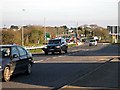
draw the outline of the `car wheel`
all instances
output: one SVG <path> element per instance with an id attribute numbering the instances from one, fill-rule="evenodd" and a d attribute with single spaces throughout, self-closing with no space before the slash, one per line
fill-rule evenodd
<path id="1" fill-rule="evenodd" d="M 27 66 L 26 72 L 24 73 L 29 74 L 32 72 L 32 65 L 29 63 Z"/>
<path id="2" fill-rule="evenodd" d="M 6 81 L 10 81 L 10 75 L 11 77 L 10 72 L 10 68 L 9 67 L 5 67 L 3 74 L 3 81 L 8 82 Z"/>
<path id="3" fill-rule="evenodd" d="M 62 51 L 59 51 L 59 54 L 62 54 Z"/>
<path id="4" fill-rule="evenodd" d="M 67 53 L 67 50 L 65 50 L 65 53 Z"/>
<path id="5" fill-rule="evenodd" d="M 48 52 L 45 52 L 45 55 L 48 55 Z"/>
<path id="6" fill-rule="evenodd" d="M 54 52 L 51 53 L 54 54 Z"/>

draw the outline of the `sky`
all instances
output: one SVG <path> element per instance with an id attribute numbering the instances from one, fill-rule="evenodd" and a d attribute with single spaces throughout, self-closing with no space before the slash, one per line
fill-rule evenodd
<path id="1" fill-rule="evenodd" d="M 9 27 L 12 25 L 16 25 L 20 26 L 25 25 L 38 25 L 55 26 L 59 26 L 66 25 L 69 27 L 76 27 L 77 25 L 92 24 L 97 24 L 101 26 L 105 27 L 108 25 L 117 25 L 118 23 L 118 4 L 119 0 L 2 0 L 0 10 L 2 14 L 0 14 L 0 23 L 1 23 L 0 27 L 7 26 L 5 27 Z"/>

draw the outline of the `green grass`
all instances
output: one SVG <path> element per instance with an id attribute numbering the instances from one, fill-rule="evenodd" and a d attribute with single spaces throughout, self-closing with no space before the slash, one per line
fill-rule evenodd
<path id="1" fill-rule="evenodd" d="M 68 48 L 76 46 L 76 44 L 70 44 L 72 45 L 68 45 Z"/>
<path id="2" fill-rule="evenodd" d="M 42 49 L 33 49 L 31 50 L 27 50 L 31 53 L 38 53 L 42 52 Z"/>
<path id="3" fill-rule="evenodd" d="M 31 53 L 38 53 L 42 52 L 42 49 L 33 49 L 31 50 L 27 50 Z M 70 44 L 72 45 L 68 45 L 68 48 L 76 46 L 76 44 Z"/>

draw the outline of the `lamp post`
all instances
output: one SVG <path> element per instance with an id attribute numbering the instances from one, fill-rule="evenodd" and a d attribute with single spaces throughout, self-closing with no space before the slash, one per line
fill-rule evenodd
<path id="1" fill-rule="evenodd" d="M 44 35 L 45 41 L 45 45 L 47 41 L 46 38 L 46 24 L 45 26 L 46 22 L 46 18 L 44 16 L 44 33 L 45 37 Z"/>
<path id="2" fill-rule="evenodd" d="M 119 43 L 119 26 L 117 26 L 117 43 Z"/>
<path id="3" fill-rule="evenodd" d="M 22 25 L 21 38 L 21 45 L 24 46 L 24 29 L 23 25 Z M 25 12 L 25 9 L 22 9 L 23 12 Z M 23 19 L 23 23 L 24 25 L 24 21 Z"/>
<path id="4" fill-rule="evenodd" d="M 77 21 L 76 28 L 76 34 L 77 32 L 76 37 L 76 39 L 79 35 L 78 30 L 78 23 Z"/>

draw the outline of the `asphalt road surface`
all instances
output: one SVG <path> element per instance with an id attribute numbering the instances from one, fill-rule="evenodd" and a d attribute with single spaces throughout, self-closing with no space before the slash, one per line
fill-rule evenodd
<path id="1" fill-rule="evenodd" d="M 32 74 L 30 75 L 23 75 L 25 74 L 15 75 L 13 76 L 10 82 L 3 82 L 2 84 L 3 90 L 6 88 L 8 89 L 13 88 L 11 89 L 16 88 L 16 89 L 20 88 L 24 89 L 25 88 L 32 88 L 46 89 L 50 90 L 52 89 L 56 90 L 61 88 L 69 84 L 74 81 L 78 80 L 80 78 L 85 76 L 94 71 L 99 70 L 100 72 L 99 68 L 103 66 L 104 64 L 107 68 L 106 63 L 113 59 L 118 57 L 119 53 L 119 46 L 117 45 L 102 44 L 98 44 L 98 46 L 93 46 L 83 45 L 75 47 L 69 49 L 67 54 L 64 54 L 64 53 L 60 55 L 61 54 L 55 53 L 54 55 L 50 54 L 48 55 L 44 55 L 44 53 L 40 53 L 36 54 L 33 55 L 35 61 L 32 69 Z M 113 72 L 107 72 L 108 73 L 110 73 L 106 75 L 112 74 L 116 74 Z M 105 84 L 104 87 L 109 87 L 109 84 Z M 112 86 L 117 88 L 118 85 L 116 85 L 117 83 L 116 84 Z M 100 76 L 97 74 L 93 75 L 98 77 Z M 85 84 L 87 84 L 86 86 L 89 84 L 87 83 Z M 112 68 L 112 66 L 109 67 Z M 90 77 L 85 77 L 88 78 Z M 82 83 L 81 81 L 80 83 Z M 78 86 L 80 86 L 79 84 Z M 117 73 L 117 70 L 116 71 Z M 114 77 L 113 78 L 114 80 Z"/>

